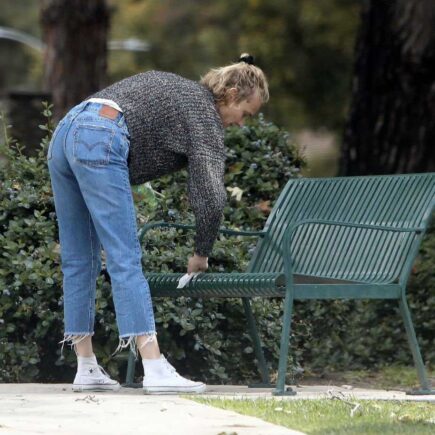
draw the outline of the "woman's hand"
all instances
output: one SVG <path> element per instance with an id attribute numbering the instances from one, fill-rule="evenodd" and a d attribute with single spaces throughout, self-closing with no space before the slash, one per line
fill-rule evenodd
<path id="1" fill-rule="evenodd" d="M 208 268 L 208 257 L 202 257 L 196 254 L 193 255 L 193 256 L 189 258 L 187 270 L 187 273 L 199 272 L 203 272 L 207 270 Z"/>

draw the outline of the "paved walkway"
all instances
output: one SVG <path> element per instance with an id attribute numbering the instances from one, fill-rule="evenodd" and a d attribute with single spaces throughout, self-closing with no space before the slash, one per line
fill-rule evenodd
<path id="1" fill-rule="evenodd" d="M 173 395 L 145 396 L 140 389 L 130 389 L 122 388 L 118 393 L 73 393 L 69 384 L 0 384 L 0 434 L 20 434 L 99 435 L 120 434 L 124 435 L 142 433 L 149 435 L 285 435 L 301 433 L 265 422 L 259 419 L 207 406 Z M 363 399 L 418 400 L 427 400 L 435 402 L 435 396 L 406 396 L 404 392 L 379 390 L 352 389 L 348 386 L 308 386 L 296 388 L 298 396 L 285 396 L 285 400 L 309 399 L 329 397 L 349 397 Z M 209 386 L 204 396 L 232 398 L 253 398 L 262 397 L 278 400 L 283 399 L 271 396 L 271 390 L 257 389 L 249 389 L 243 386 Z"/>
<path id="2" fill-rule="evenodd" d="M 265 422 L 255 417 L 243 416 L 231 411 L 222 410 L 204 405 L 173 395 L 144 395 L 140 389 L 122 389 L 116 393 L 72 393 L 70 385 L 60 384 L 0 384 L 0 434 L 21 435 L 46 434 L 67 435 L 127 435 L 131 434 L 164 435 L 292 435 L 301 433 Z"/>

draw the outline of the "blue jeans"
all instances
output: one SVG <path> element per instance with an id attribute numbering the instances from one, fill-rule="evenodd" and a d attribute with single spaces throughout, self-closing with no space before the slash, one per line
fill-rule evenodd
<path id="1" fill-rule="evenodd" d="M 47 157 L 59 230 L 64 300 L 64 339 L 59 343 L 74 345 L 85 338 L 94 334 L 96 281 L 101 269 L 101 246 L 106 254 L 107 270 L 110 276 L 120 342 L 114 353 L 130 345 L 131 350 L 137 353 L 135 336 L 148 335 L 151 342 L 155 337 L 155 323 L 149 285 L 143 274 L 141 262 L 141 248 L 138 240 L 135 211 L 129 178 L 127 159 L 129 151 L 129 135 L 123 114 L 119 112 L 115 120 L 98 115 L 102 104 L 83 102 L 72 109 L 59 123 L 49 146 Z"/>

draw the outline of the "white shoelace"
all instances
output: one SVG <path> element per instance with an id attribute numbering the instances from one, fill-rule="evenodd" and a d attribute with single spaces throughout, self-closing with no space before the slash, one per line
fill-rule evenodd
<path id="1" fill-rule="evenodd" d="M 98 367 L 104 376 L 105 376 L 110 379 L 110 376 L 99 364 Z"/>
<path id="2" fill-rule="evenodd" d="M 176 373 L 174 374 L 178 377 L 181 377 L 181 375 L 179 375 L 176 369 L 165 359 L 164 360 L 165 366 L 167 370 L 171 373 Z"/>
<path id="3" fill-rule="evenodd" d="M 100 375 L 102 375 L 102 377 L 109 381 L 112 381 L 112 379 L 111 379 L 109 374 L 105 371 L 103 367 L 99 365 L 97 365 L 97 366 L 100 371 Z"/>

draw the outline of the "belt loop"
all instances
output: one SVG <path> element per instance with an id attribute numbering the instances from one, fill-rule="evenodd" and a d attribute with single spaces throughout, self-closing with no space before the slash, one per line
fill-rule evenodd
<path id="1" fill-rule="evenodd" d="M 83 106 L 80 111 L 81 112 L 85 110 L 91 103 L 90 101 L 86 100 L 82 103 L 83 105 Z"/>
<path id="2" fill-rule="evenodd" d="M 124 125 L 125 121 L 123 112 L 119 112 L 118 126 L 121 127 Z"/>

